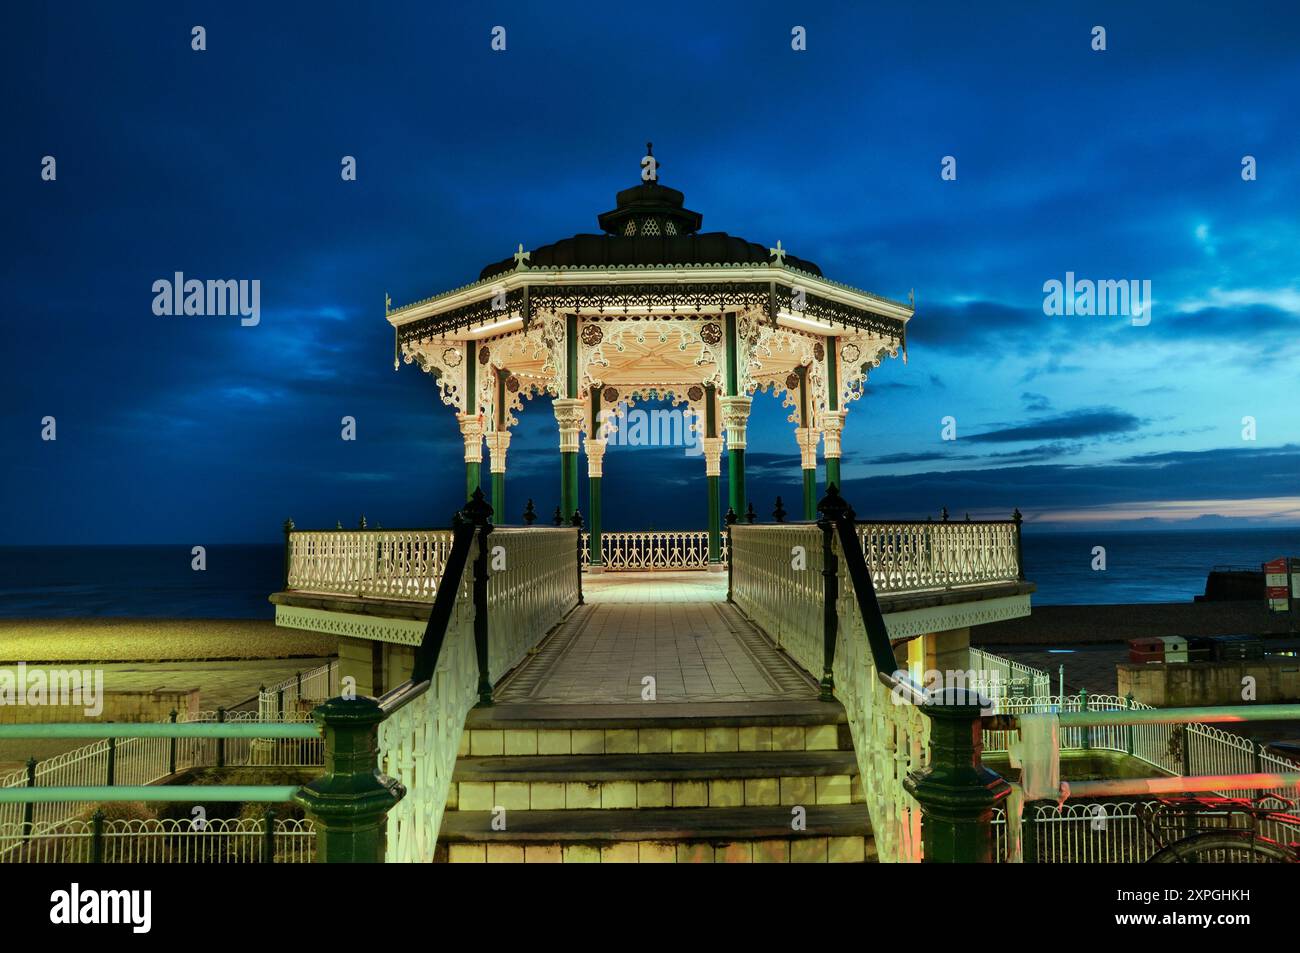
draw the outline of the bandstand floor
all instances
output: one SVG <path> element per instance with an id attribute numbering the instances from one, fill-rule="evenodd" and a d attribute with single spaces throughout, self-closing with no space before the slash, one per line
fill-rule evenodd
<path id="1" fill-rule="evenodd" d="M 526 662 L 507 677 L 495 692 L 499 705 L 601 705 L 647 702 L 645 678 L 653 677 L 654 701 L 686 704 L 740 702 L 803 701 L 817 698 L 817 686 L 726 600 L 726 574 L 700 572 L 653 572 L 586 575 L 583 581 L 585 600 Z"/>

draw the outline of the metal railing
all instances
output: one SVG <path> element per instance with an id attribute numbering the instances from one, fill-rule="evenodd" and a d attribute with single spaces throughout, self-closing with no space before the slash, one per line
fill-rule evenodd
<path id="1" fill-rule="evenodd" d="M 969 650 L 970 667 L 981 672 L 996 674 L 997 698 L 1017 697 L 1017 689 L 1023 688 L 1023 696 L 1048 696 L 1051 690 L 1051 676 L 1047 672 L 1001 656 L 972 647 Z"/>
<path id="2" fill-rule="evenodd" d="M 427 862 L 432 861 L 467 714 L 478 703 L 491 703 L 493 686 L 581 599 L 580 535 L 578 529 L 541 527 L 495 531 L 488 520 L 491 510 L 477 490 L 452 532 L 453 539 L 423 639 L 416 650 L 411 678 L 378 700 L 385 719 L 379 727 L 379 764 L 381 771 L 401 784 L 406 794 L 387 814 L 385 861 L 394 862 Z"/>
<path id="3" fill-rule="evenodd" d="M 337 530 L 307 531 L 290 529 L 286 531 L 285 589 L 409 601 L 432 601 L 445 568 L 452 541 L 451 530 Z"/>
<path id="4" fill-rule="evenodd" d="M 89 819 L 77 819 L 53 825 L 0 824 L 0 863 L 308 863 L 315 858 L 315 828 L 310 819 L 277 819 L 272 810 L 257 818 L 215 818 L 203 820 L 161 818 L 139 819 L 107 819 L 100 810 Z"/>
<path id="5" fill-rule="evenodd" d="M 879 593 L 918 591 L 1024 580 L 1021 562 L 1020 518 L 1003 521 L 951 521 L 857 522 L 857 532 L 875 589 Z"/>
<path id="6" fill-rule="evenodd" d="M 24 768 L 0 777 L 0 789 L 61 787 L 74 788 L 152 785 L 187 769 L 204 767 L 275 766 L 306 767 L 324 765 L 324 742 L 319 735 L 304 738 L 128 737 L 107 737 L 38 762 L 33 760 Z M 0 803 L 0 825 L 25 823 L 52 828 L 85 812 L 94 802 L 69 801 L 37 803 Z M 206 711 L 178 714 L 175 720 L 157 723 L 161 725 L 212 724 L 229 723 L 312 724 L 311 713 L 290 712 L 282 716 L 259 717 L 257 712 Z"/>
<path id="7" fill-rule="evenodd" d="M 606 571 L 702 570 L 709 566 L 709 533 L 705 531 L 650 531 L 614 532 L 602 531 L 601 536 L 602 568 Z M 582 561 L 584 570 L 590 566 L 590 533 L 583 533 Z M 726 564 L 727 553 L 724 535 L 722 539 L 721 564 Z"/>

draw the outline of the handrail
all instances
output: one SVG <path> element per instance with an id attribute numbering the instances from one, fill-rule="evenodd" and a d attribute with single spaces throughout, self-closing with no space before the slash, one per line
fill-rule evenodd
<path id="1" fill-rule="evenodd" d="M 322 737 L 322 728 L 312 723 L 256 722 L 218 722 L 212 723 L 190 722 L 162 723 L 44 723 L 0 725 L 0 740 L 29 739 L 107 738 L 196 738 L 313 739 Z"/>
<path id="2" fill-rule="evenodd" d="M 188 801 L 239 802 L 261 802 L 280 803 L 293 801 L 300 788 L 296 785 L 223 785 L 184 787 L 165 785 L 145 786 L 68 786 L 24 787 L 0 789 L 0 803 L 45 803 L 90 801 L 97 802 L 184 802 Z"/>
<path id="3" fill-rule="evenodd" d="M 480 517 L 486 523 L 486 518 L 475 504 L 487 507 L 480 491 L 476 491 L 475 497 L 462 513 L 457 513 L 453 523 L 453 543 L 446 562 L 443 575 L 439 583 L 425 632 L 415 654 L 410 683 L 429 682 L 435 671 L 455 604 L 458 597 L 470 550 Z"/>
<path id="4" fill-rule="evenodd" d="M 1265 704 L 1260 705 L 1127 709 L 1100 711 L 1061 712 L 1056 715 L 1060 727 L 1088 727 L 1163 724 L 1206 723 L 1227 723 L 1300 720 L 1300 704 Z M 982 724 L 986 730 L 1016 730 L 1019 726 L 1019 714 L 998 714 L 982 717 Z"/>
<path id="5" fill-rule="evenodd" d="M 836 527 L 858 607 L 862 617 L 878 679 L 893 691 L 899 691 L 913 704 L 924 704 L 928 697 L 899 671 L 887 629 L 851 511 L 842 503 L 836 486 L 832 483 L 822 504 L 831 503 L 824 512 Z M 844 509 L 836 510 L 835 503 L 842 505 Z"/>

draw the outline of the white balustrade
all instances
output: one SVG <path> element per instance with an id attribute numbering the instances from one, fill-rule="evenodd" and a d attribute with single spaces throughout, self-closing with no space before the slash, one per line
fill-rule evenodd
<path id="1" fill-rule="evenodd" d="M 451 530 L 417 530 L 401 531 L 381 530 L 292 531 L 289 535 L 288 590 L 412 601 L 432 601 L 451 546 Z"/>
<path id="2" fill-rule="evenodd" d="M 386 861 L 392 862 L 427 862 L 432 861 L 467 715 L 478 700 L 478 668 L 474 637 L 473 561 L 478 541 L 466 566 L 433 678 L 423 692 L 389 714 L 379 728 L 380 770 L 403 783 L 407 793 L 388 814 Z M 495 529 L 487 538 L 488 554 L 489 676 L 494 683 L 518 663 L 578 601 L 578 543 L 571 528 Z"/>
<path id="3" fill-rule="evenodd" d="M 607 571 L 637 571 L 707 569 L 709 562 L 708 531 L 645 531 L 621 532 L 601 532 L 602 567 Z M 583 532 L 583 568 L 590 565 L 590 533 Z M 724 533 L 721 537 L 721 560 L 726 563 L 726 538 Z"/>

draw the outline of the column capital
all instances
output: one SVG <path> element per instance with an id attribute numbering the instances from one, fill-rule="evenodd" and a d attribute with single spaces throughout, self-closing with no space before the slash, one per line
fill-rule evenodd
<path id="1" fill-rule="evenodd" d="M 824 456 L 829 459 L 842 457 L 842 434 L 847 411 L 843 410 L 822 412 L 821 419 L 822 428 L 825 436 Z"/>
<path id="2" fill-rule="evenodd" d="M 593 438 L 589 436 L 585 440 L 584 445 L 588 463 L 588 478 L 601 478 L 603 474 L 603 457 L 607 448 L 607 440 L 602 438 Z"/>
<path id="3" fill-rule="evenodd" d="M 488 432 L 485 436 L 485 440 L 489 454 L 490 464 L 490 473 L 505 473 L 507 452 L 512 436 L 511 431 L 505 430 Z"/>
<path id="4" fill-rule="evenodd" d="M 752 402 L 750 397 L 733 395 L 720 397 L 720 402 L 724 427 L 726 431 L 728 449 L 741 450 L 746 449 L 747 422 Z"/>
<path id="5" fill-rule="evenodd" d="M 482 463 L 482 457 L 484 426 L 484 420 L 482 415 L 458 413 L 457 418 L 464 443 L 464 459 L 466 463 Z"/>
<path id="6" fill-rule="evenodd" d="M 700 441 L 706 464 L 706 476 L 720 476 L 720 463 L 723 446 L 723 441 L 721 437 L 701 437 Z"/>
<path id="7" fill-rule="evenodd" d="M 815 428 L 797 427 L 795 431 L 796 440 L 801 452 L 801 467 L 805 470 L 815 470 L 817 465 L 817 447 L 822 433 Z"/>
<path id="8" fill-rule="evenodd" d="M 553 409 L 560 432 L 560 451 L 577 453 L 579 449 L 579 433 L 583 424 L 584 410 L 584 402 L 578 398 L 556 398 L 553 402 Z"/>

